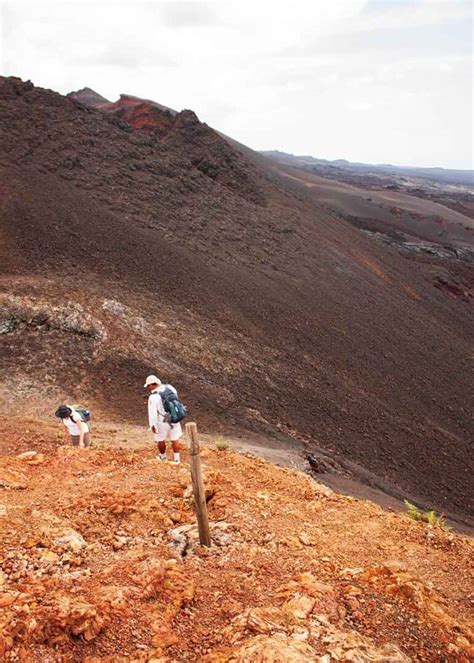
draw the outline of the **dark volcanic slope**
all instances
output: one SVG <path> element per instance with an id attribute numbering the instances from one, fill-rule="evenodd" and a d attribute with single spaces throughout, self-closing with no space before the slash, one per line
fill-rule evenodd
<path id="1" fill-rule="evenodd" d="M 376 474 L 390 488 L 452 513 L 472 513 L 469 441 L 472 431 L 469 392 L 472 311 L 468 305 L 450 299 L 432 285 L 438 267 L 408 261 L 391 248 L 376 244 L 355 228 L 318 207 L 293 183 L 261 169 L 261 159 L 250 160 L 186 110 L 172 127 L 173 140 L 165 141 L 159 131 L 137 132 L 121 120 L 15 79 L 0 79 L 0 210 L 4 241 L 3 282 L 12 294 L 5 298 L 2 319 L 4 368 L 9 371 L 2 390 L 11 398 L 56 398 L 59 390 L 76 398 L 88 396 L 117 417 L 142 418 L 144 408 L 139 395 L 144 373 L 151 368 L 179 384 L 197 419 L 211 426 L 237 425 L 292 432 Z"/>

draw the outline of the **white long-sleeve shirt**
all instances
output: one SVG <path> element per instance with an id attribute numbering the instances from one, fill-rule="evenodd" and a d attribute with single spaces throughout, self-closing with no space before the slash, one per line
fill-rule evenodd
<path id="1" fill-rule="evenodd" d="M 166 413 L 164 409 L 163 402 L 160 394 L 166 387 L 170 388 L 177 396 L 177 390 L 171 385 L 167 384 L 168 385 L 162 385 L 151 393 L 148 400 L 148 417 L 150 430 L 153 426 L 157 427 L 158 423 L 163 423 Z"/>

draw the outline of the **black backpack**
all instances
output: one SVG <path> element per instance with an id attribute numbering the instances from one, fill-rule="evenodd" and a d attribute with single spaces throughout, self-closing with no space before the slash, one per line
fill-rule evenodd
<path id="1" fill-rule="evenodd" d="M 90 421 L 91 415 L 89 409 L 85 407 L 80 405 L 75 405 L 77 406 L 72 406 L 73 410 L 76 414 L 78 414 L 82 421 L 86 423 Z"/>
<path id="2" fill-rule="evenodd" d="M 159 392 L 166 414 L 164 419 L 166 423 L 174 424 L 180 422 L 187 414 L 186 408 L 175 392 L 166 384 L 165 388 Z"/>

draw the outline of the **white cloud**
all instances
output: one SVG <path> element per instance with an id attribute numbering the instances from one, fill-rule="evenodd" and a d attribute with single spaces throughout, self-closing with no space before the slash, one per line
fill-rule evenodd
<path id="1" fill-rule="evenodd" d="M 402 29 L 432 26 L 437 25 L 444 25 L 461 20 L 470 20 L 472 16 L 472 5 L 470 1 L 444 0 L 418 0 L 414 3 L 407 4 L 389 0 L 380 3 L 371 11 L 365 13 L 352 23 L 351 30 L 365 32 L 380 29 Z"/>
<path id="2" fill-rule="evenodd" d="M 362 101 L 348 101 L 348 108 L 353 111 L 358 112 L 364 111 L 368 110 L 374 106 L 370 102 Z"/>

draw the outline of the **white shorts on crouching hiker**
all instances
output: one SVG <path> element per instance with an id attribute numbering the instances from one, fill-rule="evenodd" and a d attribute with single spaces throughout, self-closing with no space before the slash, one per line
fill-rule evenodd
<path id="1" fill-rule="evenodd" d="M 157 431 L 154 435 L 155 442 L 168 441 L 175 441 L 179 440 L 182 435 L 182 428 L 180 422 L 172 425 L 164 422 L 159 422 L 156 426 Z"/>

